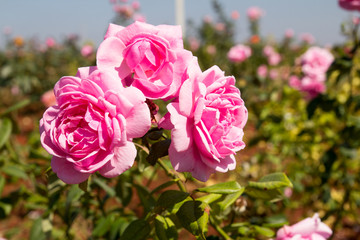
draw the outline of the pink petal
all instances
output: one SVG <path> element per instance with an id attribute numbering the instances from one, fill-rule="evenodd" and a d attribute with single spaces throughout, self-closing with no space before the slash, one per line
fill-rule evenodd
<path id="1" fill-rule="evenodd" d="M 129 169 L 133 164 L 137 153 L 134 144 L 131 142 L 127 142 L 126 145 L 119 147 L 115 148 L 114 151 L 115 154 L 113 158 L 99 170 L 99 173 L 103 176 L 109 178 L 117 176 Z"/>
<path id="2" fill-rule="evenodd" d="M 51 165 L 53 172 L 55 172 L 60 179 L 66 183 L 71 184 L 77 184 L 85 181 L 90 175 L 90 173 L 83 173 L 79 172 L 74 169 L 74 165 L 66 160 L 65 158 L 61 158 L 54 156 L 53 156 L 51 161 Z"/>
<path id="3" fill-rule="evenodd" d="M 124 29 L 124 27 L 122 26 L 110 23 L 106 33 L 104 39 L 108 39 L 107 38 L 115 36 L 118 32 Z"/>

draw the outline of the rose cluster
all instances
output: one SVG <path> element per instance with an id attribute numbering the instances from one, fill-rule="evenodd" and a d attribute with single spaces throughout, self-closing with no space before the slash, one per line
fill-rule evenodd
<path id="1" fill-rule="evenodd" d="M 80 68 L 76 76 L 62 77 L 55 86 L 56 105 L 49 107 L 40 121 L 41 143 L 52 156 L 51 165 L 53 170 L 64 182 L 72 184 L 84 182 L 92 173 L 98 172 L 105 177 L 113 177 L 121 174 L 133 165 L 137 153 L 132 139 L 144 136 L 151 126 L 151 114 L 146 99 L 171 101 L 167 106 L 168 112 L 159 122 L 159 127 L 171 130 L 171 144 L 169 148 L 169 158 L 175 170 L 182 172 L 191 172 L 197 180 L 206 181 L 214 171 L 224 172 L 234 169 L 236 164 L 234 154 L 245 147 L 243 136 L 243 129 L 247 119 L 247 110 L 235 84 L 235 78 L 227 76 L 216 66 L 202 72 L 195 57 L 183 47 L 181 27 L 164 25 L 155 26 L 140 22 L 136 22 L 126 27 L 110 24 L 104 39 L 97 51 L 97 66 Z"/>
<path id="2" fill-rule="evenodd" d="M 290 86 L 303 92 L 307 93 L 309 98 L 315 98 L 319 93 L 323 93 L 326 89 L 325 83 L 326 77 L 326 72 L 332 63 L 334 59 L 333 55 L 326 49 L 321 48 L 317 47 L 311 47 L 300 57 L 301 67 L 303 74 L 301 80 L 295 76 L 291 76 L 289 80 Z"/>

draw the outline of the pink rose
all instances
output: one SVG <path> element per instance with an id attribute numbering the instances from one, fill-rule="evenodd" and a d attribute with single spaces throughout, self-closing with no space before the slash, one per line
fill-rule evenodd
<path id="1" fill-rule="evenodd" d="M 229 51 L 227 55 L 228 59 L 233 62 L 242 62 L 251 56 L 252 52 L 251 48 L 247 46 L 239 44 L 237 45 L 232 47 Z"/>
<path id="2" fill-rule="evenodd" d="M 234 10 L 231 12 L 231 17 L 234 21 L 235 20 L 239 19 L 240 15 L 238 11 Z"/>
<path id="3" fill-rule="evenodd" d="M 263 50 L 263 54 L 268 57 L 273 54 L 275 53 L 275 51 L 273 47 L 268 45 L 264 47 Z"/>
<path id="4" fill-rule="evenodd" d="M 133 1 L 131 5 L 134 10 L 139 10 L 140 6 L 140 5 L 139 1 L 134 1 L 134 3 Z"/>
<path id="5" fill-rule="evenodd" d="M 217 51 L 215 45 L 208 45 L 206 48 L 207 53 L 211 55 L 215 55 Z"/>
<path id="6" fill-rule="evenodd" d="M 132 166 L 137 153 L 131 138 L 142 137 L 150 127 L 150 113 L 143 94 L 137 89 L 132 87 L 123 88 L 117 81 L 114 76 L 99 71 L 94 67 L 80 68 L 76 77 L 62 77 L 56 84 L 54 89 L 57 105 L 48 108 L 40 121 L 40 127 L 41 141 L 44 148 L 53 156 L 51 162 L 52 169 L 60 179 L 69 184 L 74 184 L 83 182 L 93 173 L 97 171 L 105 177 L 114 177 L 124 172 Z"/>
<path id="7" fill-rule="evenodd" d="M 300 79 L 296 76 L 292 75 L 291 77 L 290 75 L 289 82 L 289 86 L 295 89 L 300 90 L 301 84 L 301 83 Z"/>
<path id="8" fill-rule="evenodd" d="M 360 11 L 360 0 L 339 0 L 338 2 L 340 7 L 342 7 L 344 9 L 352 11 L 353 10 Z"/>
<path id="9" fill-rule="evenodd" d="M 50 37 L 46 39 L 46 43 L 47 47 L 51 48 L 55 46 L 56 44 L 55 40 L 52 38 Z"/>
<path id="10" fill-rule="evenodd" d="M 263 64 L 264 65 L 260 65 L 257 69 L 257 75 L 261 78 L 266 78 L 268 69 L 267 70 L 267 66 Z"/>
<path id="11" fill-rule="evenodd" d="M 277 69 L 272 69 L 269 71 L 269 75 L 270 79 L 274 80 L 278 78 L 279 77 L 279 73 Z"/>
<path id="12" fill-rule="evenodd" d="M 275 66 L 279 64 L 281 60 L 282 59 L 280 54 L 275 52 L 269 56 L 268 57 L 268 61 L 269 65 Z"/>
<path id="13" fill-rule="evenodd" d="M 313 35 L 309 33 L 303 33 L 302 35 L 301 33 L 300 39 L 303 41 L 308 44 L 313 44 L 315 41 L 315 39 Z"/>
<path id="14" fill-rule="evenodd" d="M 50 90 L 46 92 L 41 96 L 41 101 L 46 107 L 50 107 L 54 105 L 56 105 L 56 99 L 54 93 L 54 91 L 52 90 Z"/>
<path id="15" fill-rule="evenodd" d="M 200 48 L 200 44 L 199 40 L 193 37 L 191 37 L 187 40 L 189 41 L 190 49 L 190 50 L 194 51 L 198 50 L 199 46 Z"/>
<path id="16" fill-rule="evenodd" d="M 126 27 L 110 24 L 104 40 L 100 45 L 97 52 L 97 65 L 100 70 L 115 71 L 122 80 L 125 86 L 131 85 L 141 90 L 148 99 L 169 99 L 176 96 L 183 81 L 183 74 L 185 73 L 188 63 L 192 58 L 192 52 L 183 49 L 182 31 L 180 26 L 172 26 L 164 25 L 154 26 L 146 23 L 136 22 Z"/>
<path id="17" fill-rule="evenodd" d="M 294 30 L 292 29 L 287 29 L 285 32 L 285 37 L 288 38 L 293 38 L 294 34 Z"/>
<path id="18" fill-rule="evenodd" d="M 317 95 L 326 91 L 325 78 L 325 74 L 321 75 L 312 75 L 314 76 L 308 75 L 304 76 L 301 80 L 300 92 L 301 91 L 306 92 L 309 99 L 311 99 L 317 96 Z"/>
<path id="19" fill-rule="evenodd" d="M 248 8 L 247 13 L 248 18 L 252 21 L 258 20 L 258 19 L 264 15 L 264 11 L 258 7 L 254 7 L 256 6 Z"/>
<path id="20" fill-rule="evenodd" d="M 329 67 L 332 63 L 334 59 L 333 55 L 326 49 L 321 48 L 317 47 L 310 47 L 301 57 L 302 70 L 305 74 L 309 74 L 316 75 L 325 73 Z"/>
<path id="21" fill-rule="evenodd" d="M 319 218 L 318 214 L 314 214 L 313 218 L 307 218 L 291 226 L 284 226 L 283 228 L 279 229 L 277 233 L 276 240 L 326 240 L 332 235 L 332 231 L 326 224 L 322 223 L 320 218 Z"/>
<path id="22" fill-rule="evenodd" d="M 81 54 L 83 57 L 87 57 L 91 55 L 93 52 L 94 51 L 93 46 L 86 44 L 88 45 L 84 45 L 81 50 Z"/>
<path id="23" fill-rule="evenodd" d="M 168 105 L 169 114 L 165 116 L 165 119 L 170 117 L 171 124 L 167 123 L 167 128 L 172 124 L 171 138 L 172 140 L 169 149 L 169 158 L 175 170 L 181 172 L 191 172 L 193 177 L 201 181 L 207 181 L 210 175 L 216 171 L 223 172 L 235 169 L 236 163 L 234 154 L 245 147 L 245 143 L 242 141 L 243 133 L 243 128 L 246 123 L 248 114 L 240 95 L 239 89 L 235 87 L 235 77 L 226 77 L 222 71 L 216 66 L 213 67 L 202 73 L 195 60 L 189 74 L 189 78 L 185 81 L 180 90 L 178 102 L 173 102 Z M 163 128 L 166 124 L 160 125 Z"/>

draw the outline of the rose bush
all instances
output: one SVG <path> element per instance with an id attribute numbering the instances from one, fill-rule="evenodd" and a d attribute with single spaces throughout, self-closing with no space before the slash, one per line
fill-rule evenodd
<path id="1" fill-rule="evenodd" d="M 282 228 L 278 230 L 276 240 L 315 240 L 313 239 L 320 240 L 326 240 L 332 235 L 332 231 L 326 224 L 322 223 L 317 213 L 311 218 L 307 218 L 291 226 L 286 226 L 286 225 Z"/>
<path id="2" fill-rule="evenodd" d="M 192 67 L 189 72 L 189 79 L 186 80 L 180 89 L 178 101 L 170 103 L 167 107 L 170 115 L 164 117 L 171 121 L 172 127 L 171 136 L 172 140 L 169 150 L 169 158 L 175 170 L 181 172 L 191 172 L 193 177 L 201 181 L 206 181 L 214 171 L 224 172 L 235 169 L 236 163 L 234 154 L 245 147 L 245 143 L 242 141 L 243 133 L 243 128 L 247 120 L 247 110 L 240 96 L 240 91 L 235 86 L 235 77 L 226 77 L 217 65 L 202 73 L 199 67 L 193 62 Z M 165 124 L 167 120 L 164 120 L 160 125 L 169 129 L 169 125 Z"/>
<path id="3" fill-rule="evenodd" d="M 173 26 L 163 25 L 155 26 L 140 22 L 136 22 L 125 28 L 121 26 L 110 24 L 104 40 L 100 45 L 97 54 L 97 67 L 105 71 L 115 71 L 123 82 L 125 86 L 133 86 L 141 90 L 146 97 L 150 99 L 169 99 L 176 96 L 183 81 L 183 76 L 187 67 L 187 63 L 191 60 L 192 56 L 191 52 L 183 49 L 183 44 L 181 26 Z"/>
<path id="4" fill-rule="evenodd" d="M 117 81 L 115 76 L 101 72 L 95 67 L 80 68 L 75 77 L 62 77 L 55 86 L 54 91 L 58 105 L 48 108 L 40 121 L 41 144 L 52 155 L 51 166 L 60 179 L 67 183 L 72 184 L 83 182 L 93 173 L 97 171 L 105 177 L 113 177 L 122 173 L 132 166 L 136 155 L 136 150 L 131 138 L 142 137 L 150 127 L 150 113 L 143 94 L 137 89 L 132 87 L 123 88 Z"/>

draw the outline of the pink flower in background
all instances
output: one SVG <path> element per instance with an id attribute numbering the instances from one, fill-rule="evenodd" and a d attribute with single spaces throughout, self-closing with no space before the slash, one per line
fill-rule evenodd
<path id="1" fill-rule="evenodd" d="M 306 76 L 301 79 L 301 83 L 300 90 L 307 93 L 307 98 L 311 99 L 317 96 L 318 94 L 323 93 L 326 91 L 325 78 L 325 74 L 322 75 Z"/>
<path id="2" fill-rule="evenodd" d="M 257 75 L 261 78 L 266 78 L 268 69 L 267 66 L 263 64 L 264 65 L 260 65 L 257 69 Z"/>
<path id="3" fill-rule="evenodd" d="M 352 11 L 353 10 L 360 11 L 360 0 L 339 0 L 338 2 L 340 7 L 342 7 L 344 9 Z"/>
<path id="4" fill-rule="evenodd" d="M 206 15 L 206 17 L 205 15 L 203 19 L 204 23 L 208 23 L 208 24 L 212 22 L 212 17 L 210 15 Z"/>
<path id="5" fill-rule="evenodd" d="M 326 240 L 332 235 L 332 231 L 326 224 L 322 223 L 320 218 L 319 218 L 318 214 L 314 214 L 313 218 L 307 218 L 291 226 L 284 226 L 283 228 L 279 229 L 277 233 L 276 240 Z"/>
<path id="6" fill-rule="evenodd" d="M 318 47 L 310 47 L 301 57 L 302 70 L 305 74 L 310 75 L 308 74 L 315 75 L 324 74 L 330 66 L 334 59 L 333 55 L 326 49 Z"/>
<path id="7" fill-rule="evenodd" d="M 352 21 L 354 25 L 359 25 L 360 23 L 360 18 L 356 16 L 352 18 Z"/>
<path id="8" fill-rule="evenodd" d="M 134 3 L 133 1 L 131 5 L 134 10 L 139 10 L 140 9 L 140 5 L 139 1 L 134 1 Z"/>
<path id="9" fill-rule="evenodd" d="M 225 24 L 223 23 L 218 23 L 215 25 L 215 29 L 218 31 L 220 31 L 220 32 L 225 30 Z"/>
<path id="10" fill-rule="evenodd" d="M 91 55 L 92 54 L 94 50 L 92 45 L 87 44 L 83 46 L 81 50 L 81 54 L 83 57 L 87 57 Z"/>
<path id="11" fill-rule="evenodd" d="M 54 92 L 54 90 L 52 89 L 44 93 L 41 97 L 41 102 L 45 105 L 43 106 L 50 107 L 54 105 L 56 105 L 56 100 Z"/>
<path id="12" fill-rule="evenodd" d="M 247 15 L 250 20 L 253 21 L 257 20 L 264 15 L 264 11 L 258 7 L 254 6 L 255 7 L 251 7 L 247 9 Z"/>
<path id="13" fill-rule="evenodd" d="M 277 69 L 272 69 L 269 71 L 269 75 L 270 79 L 274 80 L 278 78 L 279 77 L 279 73 Z"/>
<path id="14" fill-rule="evenodd" d="M 274 66 L 278 65 L 280 63 L 281 59 L 282 59 L 280 54 L 275 52 L 269 56 L 268 57 L 268 61 L 269 65 Z"/>
<path id="15" fill-rule="evenodd" d="M 234 21 L 235 20 L 239 19 L 240 15 L 238 11 L 234 10 L 231 12 L 231 17 Z"/>
<path id="16" fill-rule="evenodd" d="M 164 25 L 154 26 L 146 23 L 136 22 L 126 27 L 110 24 L 104 40 L 100 45 L 97 52 L 97 65 L 100 70 L 115 72 L 122 82 L 124 86 L 133 86 L 142 91 L 147 98 L 152 99 L 163 99 L 167 100 L 176 96 L 183 81 L 184 74 L 186 71 L 188 63 L 193 57 L 191 52 L 183 49 L 182 31 L 180 26 L 174 26 Z"/>
<path id="17" fill-rule="evenodd" d="M 228 59 L 233 62 L 242 62 L 244 61 L 251 56 L 252 52 L 251 48 L 248 46 L 240 44 L 239 44 L 232 47 L 227 54 Z"/>
<path id="18" fill-rule="evenodd" d="M 206 52 L 211 55 L 215 55 L 217 51 L 215 45 L 208 45 L 206 48 Z"/>
<path id="19" fill-rule="evenodd" d="M 293 38 L 294 36 L 294 30 L 292 29 L 287 29 L 285 32 L 285 37 L 288 38 Z"/>
<path id="20" fill-rule="evenodd" d="M 263 50 L 263 54 L 268 57 L 273 54 L 275 53 L 275 51 L 272 46 L 266 45 Z"/>
<path id="21" fill-rule="evenodd" d="M 291 77 L 290 75 L 289 82 L 289 86 L 295 89 L 300 90 L 301 86 L 301 82 L 299 78 L 297 76 L 293 75 Z"/>
<path id="22" fill-rule="evenodd" d="M 146 17 L 144 15 L 137 13 L 133 16 L 134 21 L 145 22 L 146 22 Z"/>
<path id="23" fill-rule="evenodd" d="M 235 169 L 236 163 L 234 154 L 245 147 L 245 143 L 242 141 L 243 133 L 243 128 L 247 121 L 247 111 L 241 98 L 239 89 L 235 87 L 235 77 L 226 77 L 216 65 L 202 73 L 195 60 L 193 61 L 189 74 L 189 78 L 185 81 L 180 90 L 178 101 L 170 103 L 167 108 L 170 113 L 164 117 L 172 122 L 166 126 L 172 125 L 171 138 L 172 140 L 169 149 L 169 158 L 175 170 L 181 172 L 191 172 L 193 177 L 201 181 L 207 181 L 210 175 L 216 171 L 223 172 Z"/>
<path id="24" fill-rule="evenodd" d="M 131 87 L 124 88 L 118 82 L 114 76 L 98 71 L 96 67 L 80 68 L 76 77 L 62 77 L 56 84 L 54 89 L 57 105 L 48 108 L 40 121 L 41 144 L 52 156 L 51 165 L 52 169 L 60 179 L 69 184 L 75 184 L 83 182 L 93 173 L 97 171 L 105 177 L 114 177 L 124 172 L 132 166 L 137 153 L 131 138 L 141 137 L 149 130 L 151 122 L 149 109 L 145 101 L 145 97 L 138 89 Z"/>
<path id="25" fill-rule="evenodd" d="M 304 33 L 300 35 L 300 39 L 306 43 L 308 44 L 312 44 L 315 43 L 315 39 L 313 35 L 309 33 Z"/>
<path id="26" fill-rule="evenodd" d="M 191 51 L 195 51 L 200 47 L 200 43 L 198 39 L 193 37 L 189 37 L 188 42 L 189 40 L 190 49 Z"/>
<path id="27" fill-rule="evenodd" d="M 49 37 L 50 38 L 47 38 L 45 42 L 46 42 L 47 47 L 51 48 L 55 46 L 56 44 L 55 40 L 53 38 Z"/>

